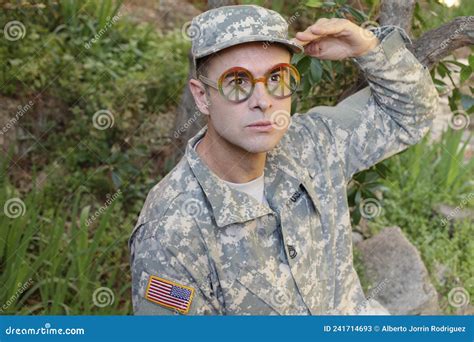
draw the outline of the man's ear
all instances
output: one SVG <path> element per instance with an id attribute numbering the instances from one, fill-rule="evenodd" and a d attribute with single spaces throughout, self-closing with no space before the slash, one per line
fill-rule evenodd
<path id="1" fill-rule="evenodd" d="M 188 83 L 188 85 L 193 96 L 197 107 L 203 114 L 209 115 L 209 106 L 208 95 L 204 86 L 203 83 L 198 80 L 191 78 Z"/>

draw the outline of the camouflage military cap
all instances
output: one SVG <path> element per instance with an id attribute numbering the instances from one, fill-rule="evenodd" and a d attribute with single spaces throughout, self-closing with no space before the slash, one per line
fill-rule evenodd
<path id="1" fill-rule="evenodd" d="M 237 5 L 235 6 L 225 6 L 209 10 L 195 17 L 188 28 L 188 33 L 192 39 L 192 53 L 195 67 L 196 65 L 196 60 L 229 47 L 247 42 L 264 41 L 279 43 L 283 44 L 291 51 L 297 53 L 303 52 L 304 48 L 288 39 L 288 24 L 284 18 L 277 12 L 255 5 Z"/>

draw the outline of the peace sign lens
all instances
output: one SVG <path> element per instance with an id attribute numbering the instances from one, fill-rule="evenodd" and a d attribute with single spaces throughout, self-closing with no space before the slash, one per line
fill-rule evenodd
<path id="1" fill-rule="evenodd" d="M 299 85 L 300 81 L 300 75 L 295 67 L 287 63 L 283 63 L 277 65 L 271 69 L 261 78 L 255 79 L 250 71 L 241 67 L 235 67 L 230 69 L 223 73 L 218 82 L 219 93 L 228 100 L 234 102 L 242 102 L 248 99 L 252 95 L 256 82 L 264 82 L 268 91 L 273 97 L 281 99 L 289 97 L 295 92 Z"/>
<path id="2" fill-rule="evenodd" d="M 252 92 L 254 87 L 252 74 L 248 70 L 239 67 L 235 67 L 223 73 L 218 82 L 219 90 L 222 96 L 229 100 L 233 102 L 240 102 L 244 101 L 249 98 Z"/>
<path id="3" fill-rule="evenodd" d="M 300 76 L 297 70 L 294 66 L 287 64 L 280 64 L 271 69 L 266 75 L 266 86 L 270 94 L 277 98 L 285 98 L 291 96 L 297 89 L 299 85 L 300 81 Z"/>

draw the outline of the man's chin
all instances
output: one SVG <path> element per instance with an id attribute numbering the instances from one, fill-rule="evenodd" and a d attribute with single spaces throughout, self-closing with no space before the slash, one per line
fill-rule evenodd
<path id="1" fill-rule="evenodd" d="M 274 140 L 266 142 L 267 141 L 258 141 L 252 144 L 251 142 L 247 142 L 241 147 L 247 151 L 247 152 L 252 153 L 265 153 L 270 151 L 277 145 L 278 141 L 272 141 Z"/>

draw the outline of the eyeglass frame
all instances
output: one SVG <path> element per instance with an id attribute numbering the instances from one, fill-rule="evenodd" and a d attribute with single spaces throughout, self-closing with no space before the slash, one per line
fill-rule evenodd
<path id="1" fill-rule="evenodd" d="M 198 78 L 200 81 L 218 91 L 222 97 L 231 102 L 235 103 L 239 103 L 243 102 L 247 100 L 252 96 L 255 86 L 259 82 L 264 82 L 265 87 L 272 97 L 279 99 L 287 98 L 293 95 L 300 84 L 301 80 L 301 76 L 297 69 L 294 65 L 287 63 L 279 63 L 272 67 L 267 71 L 265 72 L 264 76 L 256 78 L 254 76 L 250 71 L 245 68 L 241 67 L 233 67 L 223 72 L 219 78 L 217 83 L 214 81 L 207 77 L 203 75 L 198 75 Z M 223 77 L 233 70 L 242 70 L 248 73 L 252 77 L 251 81 L 252 85 L 248 96 L 241 100 L 237 101 L 230 100 L 223 92 L 222 87 L 219 87 L 219 84 L 222 84 Z M 288 67 L 295 72 L 295 74 L 297 77 L 297 85 L 295 89 L 291 89 L 291 94 L 284 96 L 278 96 L 271 94 L 268 88 L 267 82 L 268 78 L 275 69 L 283 66 Z"/>

